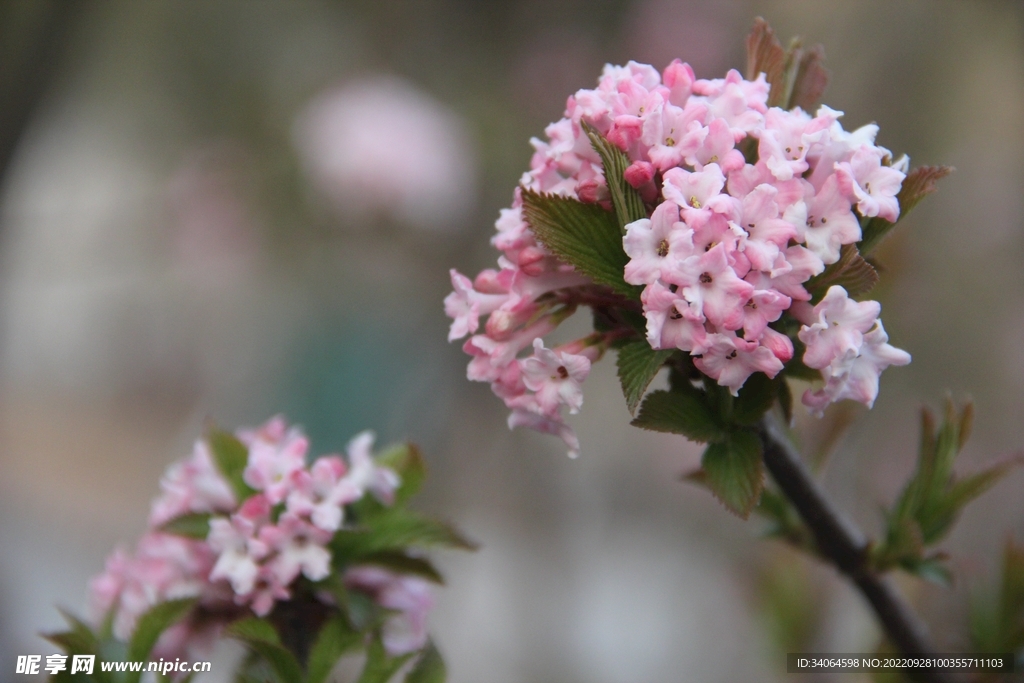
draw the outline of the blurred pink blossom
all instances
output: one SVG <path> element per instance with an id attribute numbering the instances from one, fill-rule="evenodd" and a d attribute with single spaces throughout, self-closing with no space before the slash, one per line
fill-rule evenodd
<path id="1" fill-rule="evenodd" d="M 438 231 L 457 230 L 475 202 L 476 154 L 464 121 L 448 108 L 407 81 L 391 76 L 366 77 L 320 93 L 295 120 L 293 140 L 305 171 L 315 188 L 328 198 L 347 226 L 356 229 L 371 227 L 375 216 L 383 216 L 414 228 Z"/>

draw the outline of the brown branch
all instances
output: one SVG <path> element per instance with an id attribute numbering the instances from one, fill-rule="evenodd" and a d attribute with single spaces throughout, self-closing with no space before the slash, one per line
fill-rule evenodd
<path id="1" fill-rule="evenodd" d="M 769 413 L 757 428 L 763 445 L 765 464 L 774 479 L 812 533 L 818 550 L 857 586 L 876 614 L 888 638 L 901 653 L 908 656 L 932 656 L 936 653 L 928 638 L 927 628 L 889 579 L 868 566 L 869 543 L 863 533 L 832 504 L 773 415 Z M 927 683 L 952 683 L 957 679 L 946 672 L 922 669 L 907 671 L 914 679 Z"/>

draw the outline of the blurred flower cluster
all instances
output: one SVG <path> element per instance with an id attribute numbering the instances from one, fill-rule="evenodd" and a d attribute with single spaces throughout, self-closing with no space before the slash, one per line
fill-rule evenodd
<path id="1" fill-rule="evenodd" d="M 349 648 L 377 642 L 381 658 L 407 658 L 429 647 L 425 619 L 433 603 L 429 583 L 441 578 L 419 549 L 437 545 L 469 547 L 453 529 L 405 509 L 403 504 L 422 482 L 425 470 L 415 448 L 401 445 L 374 457 L 372 432 L 362 432 L 348 443 L 345 457 L 333 453 L 309 461 L 309 441 L 301 430 L 277 416 L 257 429 L 242 429 L 233 434 L 214 430 L 196 443 L 190 457 L 169 467 L 161 482 L 161 493 L 153 503 L 148 528 L 133 553 L 118 548 L 89 587 L 93 626 L 72 622 L 98 642 L 105 638 L 131 645 L 140 637 L 151 637 L 152 656 L 173 658 L 207 650 L 221 633 L 249 641 L 269 627 L 299 661 L 303 659 L 324 623 L 347 637 Z M 64 634 L 56 634 L 55 641 L 66 645 Z M 281 617 L 298 613 L 299 620 Z"/>

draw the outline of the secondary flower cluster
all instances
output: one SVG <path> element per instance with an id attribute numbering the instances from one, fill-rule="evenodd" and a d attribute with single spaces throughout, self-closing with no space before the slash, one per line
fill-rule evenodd
<path id="1" fill-rule="evenodd" d="M 198 440 L 190 457 L 169 467 L 161 482 L 162 493 L 153 503 L 148 528 L 133 554 L 119 549 L 107 560 L 105 570 L 90 582 L 90 604 L 97 624 L 112 614 L 114 636 L 127 641 L 141 616 L 158 603 L 181 598 L 195 598 L 208 619 L 181 622 L 164 632 L 157 651 L 181 653 L 188 644 L 204 639 L 228 620 L 250 610 L 260 617 L 269 614 L 277 602 L 291 599 L 300 575 L 315 583 L 332 573 L 331 539 L 345 524 L 347 506 L 358 502 L 369 492 L 385 505 L 391 503 L 400 479 L 394 471 L 376 464 L 372 454 L 373 434 L 361 432 L 347 446 L 347 459 L 331 454 L 307 463 L 309 441 L 297 427 L 290 427 L 278 416 L 259 428 L 236 432 L 237 444 L 245 449 L 246 461 L 240 473 L 248 495 L 242 500 L 217 463 L 210 440 Z M 384 568 L 357 565 L 347 568 L 343 580 L 346 587 L 363 592 L 394 613 L 385 624 L 383 643 L 392 654 L 415 651 L 426 643 L 425 616 L 432 603 L 427 585 L 422 578 L 396 574 Z M 176 524 L 189 518 L 208 521 L 208 534 L 181 534 Z M 317 592 L 317 598 L 331 604 L 332 596 Z"/>
<path id="2" fill-rule="evenodd" d="M 643 287 L 641 300 L 648 342 L 653 349 L 678 349 L 693 356 L 696 368 L 736 394 L 753 372 L 775 377 L 794 356 L 793 340 L 777 322 L 788 312 L 804 324 L 798 338 L 809 346 L 803 362 L 822 371 L 825 387 L 805 394 L 804 403 L 819 413 L 829 402 L 851 397 L 871 406 L 877 393 L 878 374 L 888 365 L 909 363 L 909 355 L 888 346 L 875 303 L 855 304 L 840 286 L 811 311 L 807 281 L 841 258 L 841 249 L 862 239 L 860 218 L 880 217 L 895 223 L 901 210 L 896 197 L 910 162 L 874 144 L 875 124 L 847 133 L 838 121 L 842 113 L 823 106 L 814 114 L 768 106 L 769 86 L 763 73 L 750 82 L 733 69 L 724 79 L 697 80 L 690 66 L 676 59 L 661 73 L 647 64 L 607 65 L 595 90 L 581 90 L 569 98 L 564 118 L 546 128 L 547 141 L 531 140 L 536 150 L 520 187 L 611 208 L 612 191 L 587 130 L 594 131 L 624 152 L 629 162 L 622 176 L 641 196 L 649 216 L 624 226 L 625 282 Z M 464 348 L 471 356 L 469 379 L 488 382 L 512 410 L 509 426 L 526 425 L 562 436 L 573 454 L 579 449 L 576 437 L 562 419 L 561 406 L 577 413 L 583 400 L 580 386 L 593 362 L 615 338 L 613 330 L 548 350 L 541 340 L 580 304 L 592 304 L 595 293 L 591 282 L 544 248 L 524 218 L 523 191 L 517 190 L 512 207 L 502 211 L 492 243 L 502 252 L 497 270 L 485 270 L 472 281 L 452 270 L 453 293 L 444 302 L 452 323 L 449 340 L 471 335 Z M 820 328 L 826 322 L 841 329 L 827 335 L 845 342 L 824 344 Z M 858 316 L 835 313 L 838 309 L 859 311 Z"/>

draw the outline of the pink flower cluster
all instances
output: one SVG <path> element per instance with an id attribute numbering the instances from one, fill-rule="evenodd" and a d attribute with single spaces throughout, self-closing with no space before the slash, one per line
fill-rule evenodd
<path id="1" fill-rule="evenodd" d="M 114 610 L 114 634 L 121 639 L 129 638 L 139 617 L 158 602 L 194 596 L 211 613 L 235 614 L 246 607 L 260 617 L 270 613 L 276 602 L 292 598 L 291 586 L 300 575 L 314 582 L 326 578 L 331 571 L 330 540 L 345 522 L 345 507 L 361 499 L 368 492 L 390 505 L 399 482 L 396 472 L 376 464 L 372 456 L 373 434 L 367 431 L 356 436 L 347 446 L 347 460 L 338 455 L 322 456 L 307 466 L 308 440 L 298 428 L 289 426 L 278 416 L 255 430 L 240 430 L 236 435 L 249 451 L 242 479 L 254 492 L 241 502 L 217 468 L 207 441 L 197 441 L 191 457 L 170 467 L 161 482 L 162 493 L 153 503 L 147 533 L 142 537 L 133 555 L 119 549 L 107 560 L 105 570 L 90 583 L 90 604 L 97 622 Z M 423 646 L 427 638 L 421 628 L 430 599 L 406 601 L 391 597 L 382 607 L 407 612 L 396 617 L 414 625 L 414 636 L 393 641 L 413 650 Z M 164 525 L 191 513 L 210 513 L 208 534 L 204 540 L 171 534 Z M 405 590 L 401 577 L 392 577 L 397 586 L 387 596 L 426 590 L 417 584 Z"/>
<path id="2" fill-rule="evenodd" d="M 832 286 L 818 305 L 814 307 L 799 334 L 799 339 L 807 345 L 804 360 L 808 366 L 821 371 L 825 384 L 817 391 L 807 390 L 803 397 L 803 403 L 819 416 L 829 403 L 848 398 L 872 406 L 877 395 L 879 374 L 890 365 L 907 365 L 911 359 L 909 354 L 888 344 L 888 337 L 879 318 L 880 305 L 875 301 L 856 302 L 850 299 L 842 287 Z"/>
<path id="3" fill-rule="evenodd" d="M 642 302 L 648 342 L 655 349 L 679 349 L 693 355 L 696 367 L 735 394 L 754 371 L 774 377 L 795 354 L 791 338 L 771 327 L 796 303 L 812 299 L 804 284 L 840 258 L 840 248 L 861 240 L 860 218 L 878 216 L 894 222 L 899 216 L 898 192 L 910 162 L 873 143 L 878 127 L 872 124 L 847 133 L 838 121 L 842 114 L 823 105 L 815 114 L 767 106 L 769 90 L 764 74 L 749 82 L 733 69 L 724 79 L 696 79 L 690 66 L 676 59 L 661 73 L 649 65 L 606 66 L 595 90 L 581 90 L 569 98 L 564 118 L 546 128 L 547 141 L 532 140 L 535 151 L 521 187 L 612 207 L 601 160 L 582 125 L 586 123 L 624 152 L 630 163 L 623 176 L 651 209 L 649 217 L 627 224 L 622 246 L 630 259 L 623 275 L 627 283 L 643 286 Z M 581 355 L 580 345 L 551 351 L 541 341 L 571 309 L 566 303 L 587 303 L 586 297 L 572 294 L 590 282 L 544 249 L 525 222 L 518 189 L 512 207 L 502 211 L 492 243 L 502 252 L 498 270 L 485 270 L 472 281 L 452 270 L 453 293 L 444 302 L 452 321 L 450 340 L 472 335 L 463 347 L 472 357 L 468 378 L 488 382 L 513 411 L 509 425 L 528 425 L 561 435 L 575 452 L 576 438 L 557 414 L 560 406 L 576 412 L 582 400 L 579 385 L 606 338 Z M 847 362 L 836 355 L 824 363 L 826 387 L 804 398 L 815 411 L 829 401 L 849 397 L 871 404 L 877 389 L 877 369 L 904 359 L 883 353 L 887 361 L 860 361 L 854 370 L 838 371 Z M 856 391 L 844 378 L 852 372 L 858 377 Z M 533 355 L 519 360 L 519 351 L 533 347 Z M 480 317 L 488 318 L 481 333 Z M 819 355 L 809 357 L 819 367 Z"/>

